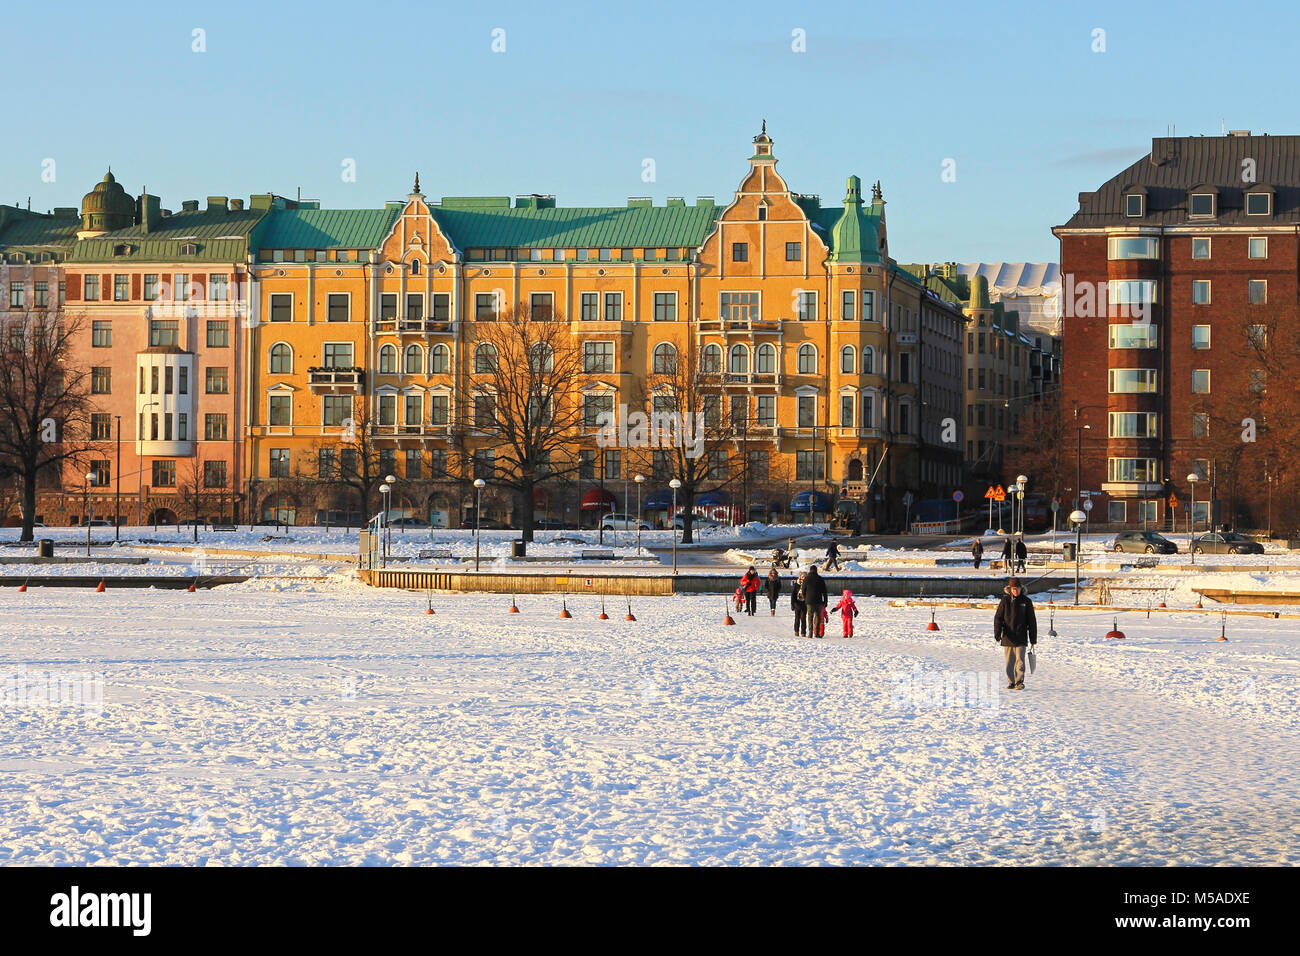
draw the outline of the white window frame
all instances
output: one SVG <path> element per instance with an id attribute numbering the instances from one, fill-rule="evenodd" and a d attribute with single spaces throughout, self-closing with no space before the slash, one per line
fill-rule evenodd
<path id="1" fill-rule="evenodd" d="M 331 321 L 329 317 L 330 311 L 330 301 L 333 296 L 343 296 L 347 299 L 346 317 L 342 322 L 351 322 L 351 293 L 347 292 L 327 292 L 325 295 L 325 320 L 327 323 Z M 405 303 L 403 300 L 403 318 L 405 314 L 404 309 Z"/>
<path id="2" fill-rule="evenodd" d="M 291 386 L 282 383 L 267 389 L 266 404 L 266 426 L 269 434 L 291 434 L 295 423 L 294 394 L 296 390 Z M 273 425 L 270 422 L 271 417 L 271 398 L 289 398 L 289 423 Z M 278 432 L 277 429 L 286 429 L 286 432 Z"/>
<path id="3" fill-rule="evenodd" d="M 1204 261 L 1212 258 L 1212 237 L 1192 237 L 1191 258 L 1196 261 Z M 1204 256 L 1196 256 L 1196 243 L 1204 241 L 1206 253 Z"/>
<path id="4" fill-rule="evenodd" d="M 386 375 L 392 375 L 399 374 L 398 370 L 401 364 L 401 353 L 396 346 L 391 343 L 384 343 L 380 348 L 376 357 L 377 365 L 377 374 Z M 393 356 L 393 371 L 383 371 L 384 356 L 386 351 L 390 351 Z"/>
<path id="5" fill-rule="evenodd" d="M 419 345 L 415 343 L 411 343 L 401 349 L 400 354 L 399 374 L 404 375 L 419 375 L 424 374 L 427 364 L 427 356 L 423 348 Z M 413 372 L 408 370 L 408 355 L 414 348 L 418 357 L 418 369 Z"/>
<path id="6" fill-rule="evenodd" d="M 1269 192 L 1261 190 L 1254 190 L 1246 193 L 1244 201 L 1244 210 L 1246 215 L 1251 216 L 1270 216 L 1272 213 L 1272 196 Z M 1264 212 L 1251 212 L 1249 207 L 1251 198 L 1258 196 L 1264 197 L 1266 208 Z"/>
<path id="7" fill-rule="evenodd" d="M 280 340 L 272 344 L 267 353 L 268 358 L 267 363 L 268 375 L 274 375 L 293 374 L 294 370 L 295 358 L 294 351 L 290 343 Z M 289 350 L 289 368 L 287 372 L 280 372 L 272 371 L 273 353 L 274 349 L 282 345 L 286 346 Z"/>
<path id="8" fill-rule="evenodd" d="M 1190 193 L 1188 197 L 1188 217 L 1194 219 L 1210 219 L 1215 218 L 1217 211 L 1217 194 L 1210 192 L 1200 192 L 1196 193 Z M 1193 211 L 1195 199 L 1207 196 L 1210 200 L 1211 209 L 1209 213 L 1197 213 Z"/>
<path id="9" fill-rule="evenodd" d="M 1125 193 L 1125 215 L 1129 218 L 1140 218 L 1144 216 L 1145 212 L 1145 197 L 1140 193 Z M 1135 213 L 1131 211 L 1130 201 L 1133 199 L 1138 199 L 1138 212 Z"/>
<path id="10" fill-rule="evenodd" d="M 1192 326 L 1192 351 L 1199 351 L 1210 350 L 1212 343 L 1212 327 L 1207 324 L 1197 324 Z M 1206 333 L 1205 340 L 1205 344 L 1202 345 L 1197 342 L 1197 329 L 1204 329 Z"/>
<path id="11" fill-rule="evenodd" d="M 1212 280 L 1204 279 L 1194 279 L 1192 282 L 1192 305 L 1208 305 L 1212 304 Z M 1205 293 L 1205 297 L 1202 301 L 1197 299 L 1198 289 L 1204 286 Z"/>
<path id="12" fill-rule="evenodd" d="M 1248 259 L 1255 260 L 1267 260 L 1268 256 L 1268 237 L 1248 237 Z M 1253 243 L 1263 243 L 1263 254 L 1258 256 L 1253 254 Z"/>
<path id="13" fill-rule="evenodd" d="M 436 375 L 451 374 L 453 366 L 452 363 L 452 352 L 451 347 L 443 343 L 436 343 L 427 351 L 427 374 L 432 375 Z M 434 371 L 434 353 L 440 348 L 444 350 L 447 357 L 446 370 L 441 372 Z"/>
<path id="14" fill-rule="evenodd" d="M 1126 369 L 1108 369 L 1108 394 L 1153 394 L 1158 392 L 1159 382 L 1159 371 L 1155 369 L 1136 368 Z M 1138 372 L 1149 373 L 1145 378 L 1149 383 L 1149 387 L 1140 389 L 1122 390 L 1116 390 L 1117 374 L 1121 372 Z"/>
<path id="15" fill-rule="evenodd" d="M 796 374 L 805 375 L 814 375 L 818 374 L 819 360 L 818 349 L 813 343 L 806 342 L 799 345 L 796 351 Z M 812 356 L 812 367 L 811 371 L 805 371 L 801 369 L 802 361 L 802 357 L 805 349 L 811 350 Z"/>
<path id="16" fill-rule="evenodd" d="M 1197 369 L 1193 368 L 1192 390 L 1192 394 L 1211 394 L 1212 386 L 1212 378 L 1210 369 Z M 1206 386 L 1203 390 L 1196 387 L 1198 374 L 1204 372 Z"/>
<path id="17" fill-rule="evenodd" d="M 293 293 L 289 292 L 269 292 L 267 302 L 267 322 L 270 323 L 280 324 L 278 320 L 273 320 L 274 310 L 273 306 L 275 298 L 281 296 L 286 296 L 290 299 L 289 306 L 289 318 L 286 323 L 292 323 L 295 319 L 295 297 Z"/>
<path id="18" fill-rule="evenodd" d="M 851 345 L 843 345 L 840 350 L 840 374 L 849 375 L 857 374 L 857 361 L 858 363 L 857 350 Z M 847 370 L 845 367 L 846 363 L 848 366 Z M 848 362 L 845 361 L 847 355 Z"/>

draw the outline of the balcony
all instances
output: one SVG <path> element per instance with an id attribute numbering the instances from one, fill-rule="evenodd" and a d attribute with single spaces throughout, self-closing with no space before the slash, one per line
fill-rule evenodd
<path id="1" fill-rule="evenodd" d="M 729 334 L 762 333 L 779 334 L 781 330 L 781 321 L 774 319 L 731 319 L 725 320 L 717 318 L 714 319 L 700 319 L 698 323 L 698 331 L 703 332 L 709 332 Z"/>
<path id="2" fill-rule="evenodd" d="M 1118 481 L 1116 482 L 1103 482 L 1101 488 L 1102 492 L 1111 496 L 1120 497 L 1161 498 L 1166 493 L 1162 482 L 1136 481 Z"/>
<path id="3" fill-rule="evenodd" d="M 578 319 L 570 322 L 570 330 L 574 333 L 589 333 L 619 335 L 629 335 L 633 333 L 636 323 L 624 320 L 607 321 L 603 320 L 586 320 Z"/>
<path id="4" fill-rule="evenodd" d="M 403 437 L 449 439 L 452 431 L 452 426 L 445 424 L 436 425 L 424 424 L 394 424 L 384 425 L 372 425 L 372 434 L 378 437 Z"/>
<path id="5" fill-rule="evenodd" d="M 312 367 L 308 369 L 310 388 L 315 392 L 360 392 L 364 379 L 364 371 L 359 367 L 347 368 Z"/>
<path id="6" fill-rule="evenodd" d="M 376 320 L 374 329 L 378 333 L 403 334 L 455 334 L 457 323 L 453 320 L 431 319 L 419 319 L 390 317 Z"/>

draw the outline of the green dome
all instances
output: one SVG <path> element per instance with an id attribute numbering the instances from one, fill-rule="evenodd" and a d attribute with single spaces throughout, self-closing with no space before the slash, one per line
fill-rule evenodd
<path id="1" fill-rule="evenodd" d="M 133 224 L 135 212 L 135 202 L 117 181 L 110 170 L 99 184 L 84 196 L 81 205 L 81 215 L 84 230 L 108 231 L 128 227 Z"/>

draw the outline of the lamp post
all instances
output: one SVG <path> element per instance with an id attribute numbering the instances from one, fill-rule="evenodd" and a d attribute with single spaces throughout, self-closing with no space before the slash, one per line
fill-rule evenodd
<path id="1" fill-rule="evenodd" d="M 1081 535 L 1083 523 L 1087 521 L 1087 511 L 1076 509 L 1069 516 L 1071 521 L 1075 522 L 1076 528 L 1075 571 L 1074 598 L 1074 604 L 1078 606 L 1079 600 L 1080 566 Z"/>
<path id="2" fill-rule="evenodd" d="M 1195 565 L 1195 555 L 1196 551 L 1195 538 L 1195 493 L 1196 483 L 1200 480 L 1200 476 L 1194 472 L 1188 474 L 1187 479 L 1190 484 L 1191 490 L 1189 516 L 1189 550 L 1191 554 L 1191 563 Z"/>
<path id="3" fill-rule="evenodd" d="M 1020 514 L 1020 531 L 1022 538 L 1026 532 L 1025 524 L 1025 497 L 1029 478 L 1022 474 L 1017 476 L 1018 491 L 1017 500 L 1019 504 Z"/>
<path id="4" fill-rule="evenodd" d="M 396 476 L 390 474 L 384 479 L 389 488 L 389 493 L 385 508 L 385 527 L 386 535 L 385 548 L 386 552 L 391 551 L 391 522 L 390 518 L 392 486 L 397 482 Z"/>
<path id="5" fill-rule="evenodd" d="M 480 532 L 481 508 L 481 497 L 482 491 L 486 484 L 485 480 L 481 478 L 476 478 L 473 483 L 476 492 L 475 515 L 475 541 L 476 545 L 475 566 L 476 573 L 480 568 L 481 541 Z"/>
<path id="6" fill-rule="evenodd" d="M 83 512 L 85 515 L 87 536 L 86 549 L 87 558 L 91 553 L 91 530 L 90 515 L 89 488 L 95 477 L 95 472 L 89 472 L 85 475 L 86 481 L 84 488 L 84 499 Z"/>
<path id="7" fill-rule="evenodd" d="M 673 574 L 677 575 L 677 528 L 676 524 L 677 512 L 677 492 L 682 484 L 679 479 L 673 478 L 669 483 L 672 493 L 672 516 L 671 520 L 672 534 L 672 548 Z"/>
<path id="8" fill-rule="evenodd" d="M 121 415 L 115 415 L 117 427 L 116 458 L 115 507 L 114 521 L 115 529 L 115 541 L 120 541 L 120 534 L 121 518 L 120 514 L 121 474 Z"/>
<path id="9" fill-rule="evenodd" d="M 641 526 L 642 520 L 641 497 L 641 489 L 646 477 L 641 474 L 637 474 L 633 479 L 637 488 L 637 511 L 636 515 L 637 523 L 637 532 L 636 541 L 637 553 L 639 556 L 641 549 Z"/>
<path id="10" fill-rule="evenodd" d="M 386 482 L 379 487 L 383 502 L 383 516 L 385 531 L 388 525 L 389 515 L 388 497 L 391 491 L 391 485 Z M 381 567 L 386 567 L 386 563 L 388 548 L 386 541 L 382 549 L 382 558 Z"/>

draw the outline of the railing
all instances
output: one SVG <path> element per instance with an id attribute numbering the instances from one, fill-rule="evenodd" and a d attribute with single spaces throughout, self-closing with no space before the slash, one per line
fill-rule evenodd
<path id="1" fill-rule="evenodd" d="M 390 317 L 375 320 L 375 331 L 382 333 L 424 334 L 437 333 L 455 333 L 456 323 L 452 320 L 414 319 Z"/>
<path id="2" fill-rule="evenodd" d="M 364 380 L 364 372 L 360 367 L 342 368 L 333 368 L 313 367 L 308 369 L 309 375 L 309 382 L 310 386 L 339 387 L 359 390 Z"/>

